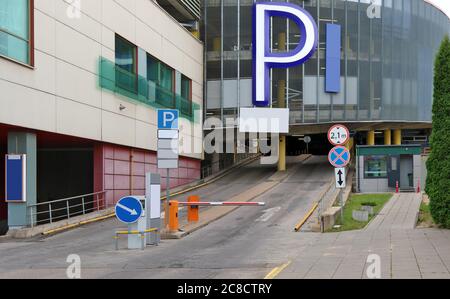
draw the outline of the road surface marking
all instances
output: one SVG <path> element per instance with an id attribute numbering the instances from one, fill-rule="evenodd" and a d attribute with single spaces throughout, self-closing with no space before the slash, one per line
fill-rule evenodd
<path id="1" fill-rule="evenodd" d="M 274 214 L 280 211 L 281 209 L 281 207 L 274 207 L 276 208 L 271 208 L 264 211 L 263 210 L 263 215 L 256 219 L 256 222 L 267 222 L 270 218 L 274 216 Z"/>
<path id="2" fill-rule="evenodd" d="M 268 280 L 269 279 L 273 279 L 275 278 L 283 271 L 293 262 L 291 261 L 289 261 L 281 266 L 274 268 L 269 274 L 268 273 L 264 279 Z"/>

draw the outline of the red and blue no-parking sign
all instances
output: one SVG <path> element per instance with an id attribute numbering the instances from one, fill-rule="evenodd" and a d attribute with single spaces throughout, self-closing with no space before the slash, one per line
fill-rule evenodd
<path id="1" fill-rule="evenodd" d="M 351 159 L 351 155 L 349 151 L 346 147 L 340 146 L 335 146 L 330 152 L 328 156 L 329 161 L 333 166 L 337 168 L 341 168 L 345 167 L 349 164 Z"/>

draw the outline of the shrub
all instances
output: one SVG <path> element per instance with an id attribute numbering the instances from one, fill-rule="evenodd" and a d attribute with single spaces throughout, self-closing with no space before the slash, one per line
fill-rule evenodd
<path id="1" fill-rule="evenodd" d="M 432 150 L 427 163 L 428 174 L 426 191 L 430 198 L 430 208 L 431 214 L 435 222 L 445 228 L 450 228 L 450 41 L 447 35 L 442 43 L 435 62 L 434 87 L 433 118 L 433 130 L 430 143 Z"/>

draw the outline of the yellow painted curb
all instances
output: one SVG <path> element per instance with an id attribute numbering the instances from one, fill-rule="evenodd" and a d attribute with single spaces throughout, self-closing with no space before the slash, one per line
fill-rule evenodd
<path id="1" fill-rule="evenodd" d="M 110 214 L 108 215 L 99 217 L 92 219 L 69 225 L 51 230 L 46 231 L 41 234 L 44 235 L 48 235 L 56 233 L 62 231 L 78 227 L 82 225 L 84 225 L 100 221 L 110 218 L 114 217 L 116 215 L 114 214 Z"/>
<path id="2" fill-rule="evenodd" d="M 292 262 L 293 261 L 289 261 L 281 266 L 275 268 L 270 272 L 268 273 L 264 279 L 266 279 L 267 280 L 276 278 L 279 274 L 287 268 Z"/>

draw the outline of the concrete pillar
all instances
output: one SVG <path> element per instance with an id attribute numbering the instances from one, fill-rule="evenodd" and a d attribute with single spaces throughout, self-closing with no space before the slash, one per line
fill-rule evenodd
<path id="1" fill-rule="evenodd" d="M 384 133 L 384 145 L 391 145 L 392 143 L 392 134 L 390 128 L 389 130 L 385 130 Z"/>
<path id="2" fill-rule="evenodd" d="M 14 132 L 10 132 L 8 135 L 8 154 L 25 154 L 27 158 L 26 195 L 27 203 L 8 203 L 8 223 L 9 229 L 15 229 L 24 227 L 31 223 L 31 219 L 28 213 L 28 206 L 36 204 L 37 200 L 37 144 L 37 140 L 36 135 L 32 133 Z M 36 221 L 36 217 L 33 217 L 33 221 Z"/>
<path id="3" fill-rule="evenodd" d="M 278 34 L 278 50 L 281 51 L 286 51 L 286 33 L 284 32 L 282 32 Z"/>
<path id="4" fill-rule="evenodd" d="M 402 143 L 402 130 L 398 129 L 396 130 L 394 130 L 393 140 L 393 144 L 396 145 L 401 145 Z"/>
<path id="5" fill-rule="evenodd" d="M 279 80 L 278 83 L 278 108 L 286 108 L 286 81 L 284 80 Z"/>
<path id="6" fill-rule="evenodd" d="M 350 152 L 353 148 L 354 144 L 354 138 L 352 137 L 353 138 L 349 138 L 349 140 L 345 146 Z"/>
<path id="7" fill-rule="evenodd" d="M 278 171 L 285 171 L 287 170 L 286 165 L 286 136 L 280 136 L 279 143 L 279 156 L 278 167 Z"/>
<path id="8" fill-rule="evenodd" d="M 279 147 L 279 158 L 278 171 L 286 171 L 287 167 L 286 166 L 286 148 L 287 136 L 280 136 Z M 278 108 L 287 108 L 286 101 L 286 80 L 278 80 Z M 278 34 L 278 49 L 281 53 L 281 51 L 286 51 L 287 47 L 286 46 L 286 32 L 282 32 Z"/>
<path id="9" fill-rule="evenodd" d="M 376 131 L 372 130 L 367 133 L 367 145 L 370 146 L 374 146 L 375 144 L 375 132 Z"/>
<path id="10" fill-rule="evenodd" d="M 191 33 L 195 38 L 200 39 L 200 31 L 196 30 L 192 30 L 194 31 L 191 31 Z"/>
<path id="11" fill-rule="evenodd" d="M 222 51 L 221 50 L 221 38 L 219 37 L 217 37 L 213 39 L 213 51 L 218 52 Z"/>

